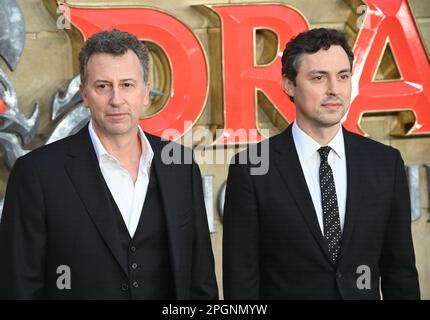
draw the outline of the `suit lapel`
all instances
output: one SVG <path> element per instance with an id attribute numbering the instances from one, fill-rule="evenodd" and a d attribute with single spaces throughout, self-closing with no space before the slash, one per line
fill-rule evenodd
<path id="1" fill-rule="evenodd" d="M 309 192 L 294 143 L 291 124 L 274 143 L 275 157 L 275 164 L 281 176 L 293 197 L 312 234 L 326 256 L 330 261 L 326 242 L 320 229 L 317 217 L 311 196 Z"/>
<path id="2" fill-rule="evenodd" d="M 181 251 L 184 246 L 183 239 L 180 233 L 180 227 L 177 214 L 180 210 L 185 209 L 184 206 L 180 204 L 182 200 L 180 191 L 175 182 L 178 181 L 184 182 L 191 178 L 185 175 L 185 170 L 179 170 L 180 168 L 174 164 L 164 164 L 161 158 L 162 149 L 165 144 L 157 137 L 151 135 L 145 132 L 145 134 L 153 150 L 154 154 L 152 165 L 155 169 L 158 179 L 160 193 L 163 206 L 165 213 L 169 242 L 169 248 L 172 266 L 173 268 L 176 291 L 177 296 L 183 296 L 180 292 L 183 287 L 179 280 L 185 278 L 181 274 L 181 267 L 183 260 L 181 257 Z"/>
<path id="3" fill-rule="evenodd" d="M 88 131 L 88 125 L 77 134 L 72 141 L 69 152 L 71 159 L 65 164 L 65 168 L 75 188 L 86 208 L 93 222 L 96 226 L 100 234 L 125 273 L 128 275 L 127 260 L 127 256 L 121 249 L 121 245 L 114 213 L 109 196 L 108 191 L 98 164 L 96 155 L 91 142 Z"/>
<path id="4" fill-rule="evenodd" d="M 361 163 L 361 151 L 360 145 L 357 144 L 353 134 L 344 129 L 343 128 L 347 168 L 347 196 L 344 229 L 342 239 L 341 252 L 339 258 L 339 263 L 341 262 L 344 255 L 345 255 L 353 233 L 357 213 L 360 206 L 361 196 L 361 189 L 362 180 L 361 178 L 363 175 Z"/>

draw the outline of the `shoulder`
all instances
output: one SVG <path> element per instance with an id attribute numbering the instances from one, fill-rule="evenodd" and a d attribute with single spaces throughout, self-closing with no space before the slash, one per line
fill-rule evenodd
<path id="1" fill-rule="evenodd" d="M 38 147 L 17 159 L 15 166 L 19 163 L 19 164 L 24 165 L 30 165 L 35 167 L 46 166 L 50 166 L 56 163 L 61 162 L 61 160 L 66 158 L 71 146 L 77 143 L 82 149 L 82 132 L 78 132 L 77 134 L 67 137 L 43 146 Z"/>
<path id="2" fill-rule="evenodd" d="M 269 138 L 266 138 L 256 143 L 252 143 L 242 146 L 242 150 L 236 154 L 232 157 L 231 164 L 253 164 L 253 160 L 260 160 L 264 157 L 268 157 L 271 158 L 270 154 L 274 151 L 279 151 L 292 146 L 292 137 L 290 128 Z"/>
<path id="3" fill-rule="evenodd" d="M 170 140 L 164 139 L 160 137 L 149 133 L 145 131 L 144 133 L 152 147 L 157 147 L 155 148 L 163 147 L 168 145 L 170 146 L 174 146 L 183 149 L 191 150 L 191 149 L 180 144 L 176 142 Z"/>
<path id="4" fill-rule="evenodd" d="M 162 162 L 166 164 L 182 164 L 189 165 L 195 162 L 193 149 L 190 148 L 173 141 L 167 140 L 149 133 L 145 132 L 145 135 L 149 142 L 154 152 L 155 156 L 161 157 Z"/>
<path id="5" fill-rule="evenodd" d="M 396 157 L 400 154 L 399 150 L 391 146 L 382 143 L 367 137 L 353 133 L 345 129 L 343 129 L 344 134 L 345 144 L 352 148 L 358 148 L 353 150 L 359 151 L 365 153 L 369 155 L 378 155 L 391 157 L 395 156 Z"/>

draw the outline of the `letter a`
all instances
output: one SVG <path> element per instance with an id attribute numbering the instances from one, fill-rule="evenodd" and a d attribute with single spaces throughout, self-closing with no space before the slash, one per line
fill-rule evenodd
<path id="1" fill-rule="evenodd" d="M 357 271 L 356 272 L 357 274 L 361 274 L 357 279 L 356 284 L 358 289 L 360 290 L 367 289 L 371 289 L 371 271 L 368 265 L 361 265 L 357 267 Z"/>
<path id="2" fill-rule="evenodd" d="M 70 267 L 65 265 L 59 265 L 56 272 L 57 274 L 61 274 L 57 279 L 56 285 L 59 290 L 70 289 L 71 289 L 71 274 Z"/>

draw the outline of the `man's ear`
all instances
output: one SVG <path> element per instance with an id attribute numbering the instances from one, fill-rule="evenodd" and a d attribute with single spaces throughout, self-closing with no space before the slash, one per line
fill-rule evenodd
<path id="1" fill-rule="evenodd" d="M 87 98 L 86 94 L 85 89 L 82 83 L 81 83 L 79 87 L 80 94 L 83 100 L 84 106 L 88 108 Z"/>
<path id="2" fill-rule="evenodd" d="M 295 90 L 296 86 L 295 86 L 294 82 L 286 77 L 283 77 L 283 89 L 290 97 L 294 97 Z"/>

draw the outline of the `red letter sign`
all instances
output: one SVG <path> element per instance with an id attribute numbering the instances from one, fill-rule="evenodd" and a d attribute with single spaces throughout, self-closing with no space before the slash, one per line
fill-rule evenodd
<path id="1" fill-rule="evenodd" d="M 247 129 L 256 129 L 256 91 L 259 90 L 265 93 L 286 120 L 291 123 L 295 116 L 295 109 L 288 97 L 282 90 L 281 75 L 281 58 L 279 54 L 271 64 L 264 66 L 256 66 L 254 62 L 254 29 L 259 28 L 269 29 L 275 32 L 278 38 L 278 52 L 282 53 L 284 45 L 294 36 L 308 29 L 307 21 L 299 12 L 292 8 L 284 5 L 259 5 L 215 5 L 210 7 L 220 16 L 222 22 L 223 42 L 224 95 L 225 113 L 224 123 L 225 133 L 218 143 L 251 143 L 256 141 L 249 137 L 245 142 L 242 137 L 228 135 L 227 130 Z M 253 139 L 261 140 L 261 136 Z"/>
<path id="2" fill-rule="evenodd" d="M 2 113 L 6 111 L 6 107 L 1 97 L 0 98 L 0 113 Z"/>
<path id="3" fill-rule="evenodd" d="M 410 10 L 407 0 L 367 0 L 368 10 L 359 34 L 354 52 L 356 59 L 354 67 L 354 88 L 359 88 L 353 94 L 353 100 L 345 126 L 352 131 L 363 134 L 358 126 L 362 113 L 369 111 L 412 110 L 416 116 L 416 123 L 407 134 L 413 133 L 418 134 L 430 133 L 430 71 L 428 58 L 425 52 Z M 376 69 L 387 39 L 390 43 L 393 53 L 396 58 L 402 78 L 401 80 L 385 82 L 373 82 L 373 76 L 377 71 Z"/>
<path id="4" fill-rule="evenodd" d="M 110 30 L 115 28 L 132 33 L 141 39 L 154 42 L 164 50 L 170 61 L 172 75 L 172 90 L 169 101 L 161 112 L 147 119 L 143 119 L 139 122 L 145 130 L 160 137 L 164 129 L 176 129 L 180 134 L 184 134 L 184 124 L 187 120 L 193 125 L 200 115 L 205 104 L 208 88 L 208 76 L 207 65 L 201 45 L 198 39 L 191 30 L 176 18 L 165 13 L 153 9 L 141 8 L 99 8 L 72 8 L 69 9 L 71 22 L 82 32 L 85 39 L 89 38 L 93 33 L 103 30 Z"/>

